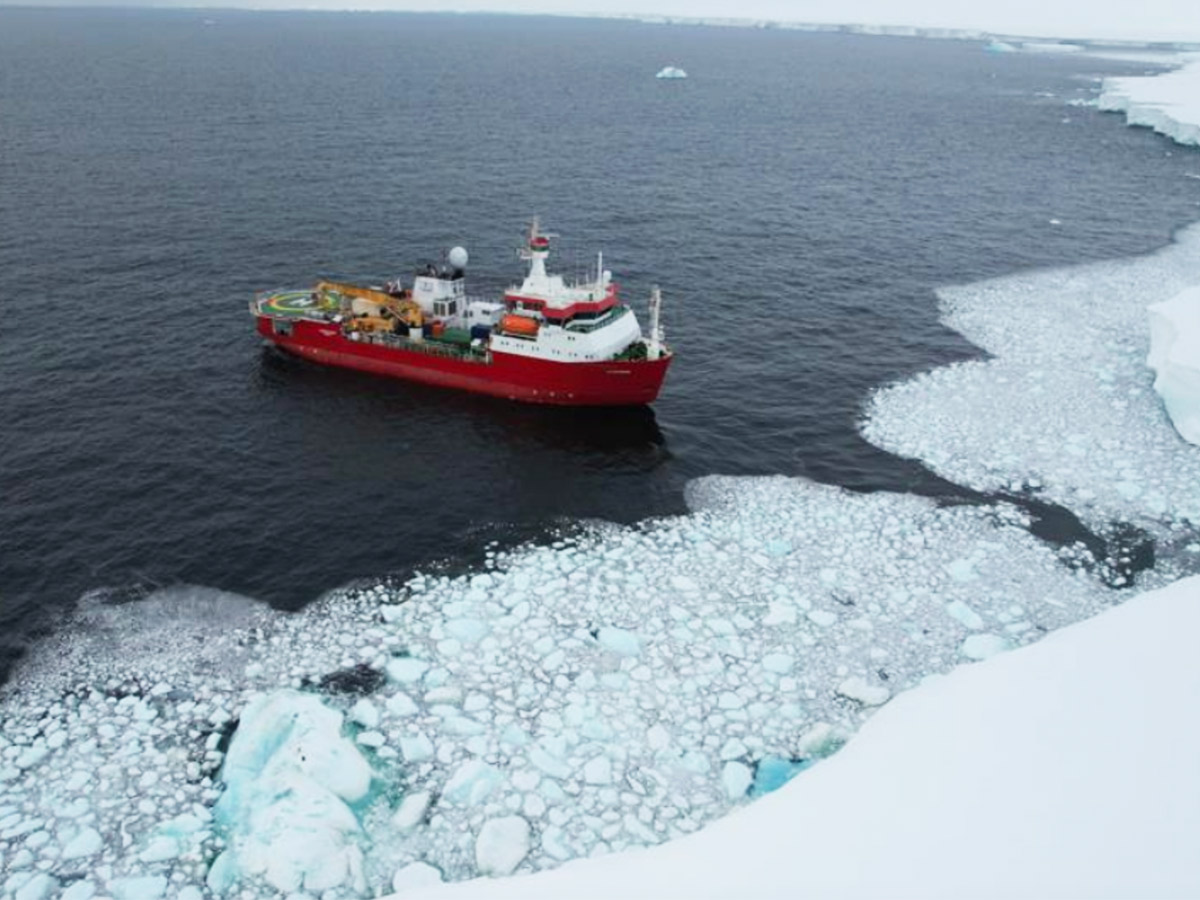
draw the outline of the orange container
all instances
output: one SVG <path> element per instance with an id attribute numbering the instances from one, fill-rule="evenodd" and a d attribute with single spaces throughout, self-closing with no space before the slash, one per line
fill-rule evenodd
<path id="1" fill-rule="evenodd" d="M 527 316 L 508 314 L 503 316 L 500 322 L 500 330 L 505 333 L 515 335 L 532 337 L 537 335 L 539 330 L 539 321 Z"/>
<path id="2" fill-rule="evenodd" d="M 445 330 L 445 326 L 444 322 L 438 321 L 433 321 L 430 326 L 430 333 L 432 337 L 438 337 L 442 336 Z"/>

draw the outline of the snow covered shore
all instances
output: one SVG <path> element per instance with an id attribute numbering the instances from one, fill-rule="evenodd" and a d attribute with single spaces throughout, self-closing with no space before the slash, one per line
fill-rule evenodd
<path id="1" fill-rule="evenodd" d="M 899 697 L 868 722 L 844 750 L 769 796 L 691 836 L 649 851 L 575 862 L 535 877 L 464 883 L 401 896 L 449 900 L 562 898 L 897 897 L 1137 896 L 1193 897 L 1200 893 L 1200 860 L 1194 845 L 1200 830 L 1200 768 L 1194 759 L 1200 736 L 1200 672 L 1193 660 L 1194 636 L 1200 628 L 1200 576 L 1147 594 L 1023 649 L 954 672 Z"/>
<path id="2" fill-rule="evenodd" d="M 1105 111 L 1124 112 L 1130 125 L 1148 127 L 1171 138 L 1182 145 L 1200 145 L 1200 58 L 1192 57 L 1176 71 L 1153 76 L 1113 78 L 1105 79 L 1098 106 Z"/>

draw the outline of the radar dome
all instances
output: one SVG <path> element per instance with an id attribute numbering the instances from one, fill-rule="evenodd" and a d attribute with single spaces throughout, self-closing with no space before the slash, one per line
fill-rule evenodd
<path id="1" fill-rule="evenodd" d="M 464 269 L 467 265 L 469 258 L 467 250 L 461 246 L 456 246 L 448 252 L 448 261 L 453 268 L 460 269 Z"/>

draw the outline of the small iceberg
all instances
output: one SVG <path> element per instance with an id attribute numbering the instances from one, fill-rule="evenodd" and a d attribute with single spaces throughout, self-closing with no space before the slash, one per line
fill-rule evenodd
<path id="1" fill-rule="evenodd" d="M 985 52 L 996 53 L 1011 53 L 1018 52 L 1018 48 L 1012 44 L 997 40 L 993 40 L 984 47 Z"/>
<path id="2" fill-rule="evenodd" d="M 688 77 L 686 71 L 680 68 L 672 66 L 666 66 L 657 73 L 655 77 L 659 79 L 683 79 Z"/>

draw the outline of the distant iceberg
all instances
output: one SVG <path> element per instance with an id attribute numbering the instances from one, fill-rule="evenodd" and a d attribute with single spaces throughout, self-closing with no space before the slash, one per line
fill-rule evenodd
<path id="1" fill-rule="evenodd" d="M 1009 53 L 1018 52 L 1018 48 L 1012 44 L 1005 42 L 996 40 L 992 40 L 984 48 L 986 52 L 997 53 Z"/>
<path id="2" fill-rule="evenodd" d="M 659 79 L 683 79 L 688 77 L 686 71 L 681 68 L 670 66 L 666 66 L 657 73 L 655 77 Z"/>

